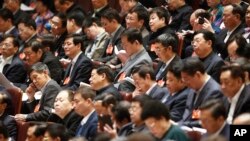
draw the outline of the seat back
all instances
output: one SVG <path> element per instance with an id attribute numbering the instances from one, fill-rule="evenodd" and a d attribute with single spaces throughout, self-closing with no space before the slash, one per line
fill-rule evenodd
<path id="1" fill-rule="evenodd" d="M 21 112 L 22 100 L 22 92 L 17 89 L 8 89 L 7 91 L 11 97 L 12 105 L 14 109 L 14 115 L 19 113 Z"/>
<path id="2" fill-rule="evenodd" d="M 29 122 L 27 122 L 17 121 L 17 126 L 18 132 L 17 137 L 17 141 L 25 141 L 27 136 L 27 131 L 29 127 Z"/>

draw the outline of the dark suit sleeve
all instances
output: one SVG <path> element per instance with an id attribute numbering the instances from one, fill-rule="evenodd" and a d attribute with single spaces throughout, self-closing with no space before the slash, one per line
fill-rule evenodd
<path id="1" fill-rule="evenodd" d="M 176 100 L 172 107 L 171 108 L 170 113 L 172 121 L 173 120 L 177 122 L 181 120 L 182 118 L 182 114 L 183 116 L 186 105 L 187 95 L 184 95 L 179 98 L 177 99 Z"/>
<path id="2" fill-rule="evenodd" d="M 71 90 L 75 90 L 80 86 L 80 82 L 82 82 L 89 83 L 89 79 L 91 75 L 92 67 L 92 62 L 90 60 L 86 60 L 80 63 L 83 63 L 81 64 L 76 72 L 76 76 L 74 80 L 73 79 L 73 83 L 70 87 L 66 87 Z"/>
<path id="3" fill-rule="evenodd" d="M 218 82 L 219 82 L 220 72 L 221 67 L 225 64 L 223 60 L 219 61 L 217 64 L 216 62 L 216 66 L 215 64 L 213 70 L 212 68 L 213 72 L 212 71 L 210 75 L 214 78 L 212 79 L 216 80 Z"/>
<path id="4" fill-rule="evenodd" d="M 48 85 L 50 86 L 47 86 L 45 92 L 42 94 L 45 96 L 40 99 L 40 107 L 38 112 L 28 114 L 26 120 L 27 121 L 46 121 L 48 118 L 50 114 L 51 110 L 53 107 L 54 102 L 57 95 L 59 91 L 60 90 L 56 87 L 52 85 Z"/>
<path id="5" fill-rule="evenodd" d="M 34 112 L 34 110 L 36 106 L 39 102 L 39 100 L 33 100 L 32 102 L 24 101 L 22 103 L 21 113 L 26 114 L 28 114 Z"/>
<path id="6" fill-rule="evenodd" d="M 54 60 L 49 62 L 50 63 L 46 63 L 47 67 L 48 66 L 51 76 L 52 80 L 53 79 L 58 83 L 60 83 L 62 79 L 63 74 L 63 70 L 61 65 L 59 61 L 60 60 L 55 59 Z"/>
<path id="7" fill-rule="evenodd" d="M 16 140 L 17 132 L 17 125 L 15 119 L 12 117 L 8 116 L 4 119 L 6 119 L 4 122 L 5 125 L 8 130 L 9 136 L 15 140 Z"/>
<path id="8" fill-rule="evenodd" d="M 10 70 L 6 76 L 7 79 L 13 83 L 24 83 L 27 75 L 26 71 L 23 65 L 21 64 L 17 64 L 13 66 Z"/>

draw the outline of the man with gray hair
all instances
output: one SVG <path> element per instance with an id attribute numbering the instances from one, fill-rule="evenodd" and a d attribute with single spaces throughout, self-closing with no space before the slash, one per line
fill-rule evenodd
<path id="1" fill-rule="evenodd" d="M 53 107 L 54 102 L 57 95 L 61 89 L 58 83 L 52 79 L 51 79 L 48 67 L 44 64 L 40 62 L 34 64 L 31 68 L 29 75 L 32 82 L 28 87 L 26 90 L 26 93 L 28 97 L 27 101 L 24 102 L 22 106 L 22 113 L 25 113 L 23 114 L 19 114 L 15 115 L 15 119 L 19 121 L 46 121 Z M 39 91 L 42 93 L 40 100 L 36 100 L 35 97 L 35 93 Z"/>

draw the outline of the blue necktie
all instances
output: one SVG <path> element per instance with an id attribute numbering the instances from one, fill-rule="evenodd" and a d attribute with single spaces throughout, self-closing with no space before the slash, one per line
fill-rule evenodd
<path id="1" fill-rule="evenodd" d="M 84 130 L 84 123 L 83 125 L 81 124 L 80 124 L 77 130 L 76 135 L 77 136 L 81 136 L 82 131 Z"/>
<path id="2" fill-rule="evenodd" d="M 164 71 L 166 66 L 166 63 L 164 63 L 161 67 L 156 76 L 156 80 L 159 80 L 161 75 Z"/>

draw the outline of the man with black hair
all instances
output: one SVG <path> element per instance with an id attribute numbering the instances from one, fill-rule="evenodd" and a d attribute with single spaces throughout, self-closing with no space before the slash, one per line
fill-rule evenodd
<path id="1" fill-rule="evenodd" d="M 29 141 L 43 141 L 44 136 L 46 129 L 47 125 L 45 123 L 37 122 L 31 122 L 30 121 L 29 126 L 27 130 L 27 135 L 26 140 Z"/>
<path id="2" fill-rule="evenodd" d="M 186 126 L 195 127 L 200 127 L 199 118 L 200 118 L 200 114 L 199 106 L 203 103 L 209 99 L 218 98 L 222 98 L 223 96 L 220 86 L 212 77 L 205 72 L 205 68 L 202 62 L 197 58 L 187 58 L 187 59 L 183 61 L 183 66 L 181 70 L 181 75 L 184 82 L 189 88 L 193 89 L 188 95 L 188 97 L 186 103 L 186 107 L 184 113 L 182 117 L 182 120 L 179 121 L 179 124 Z"/>
<path id="3" fill-rule="evenodd" d="M 189 141 L 189 139 L 185 133 L 185 132 L 180 129 L 181 128 L 176 125 L 172 124 L 170 120 L 171 120 L 169 111 L 167 107 L 162 103 L 158 101 L 151 100 L 151 101 L 146 102 L 142 108 L 141 118 L 145 121 L 145 123 L 149 130 L 153 135 L 155 137 L 159 140 L 161 141 L 172 140 L 185 141 Z"/>
<path id="4" fill-rule="evenodd" d="M 55 123 L 51 123 L 53 124 L 49 124 L 46 129 L 46 131 L 44 135 L 43 141 L 46 140 L 50 141 L 51 140 L 57 140 L 55 139 L 62 141 L 67 141 L 69 140 L 71 136 L 70 136 L 68 131 L 66 127 L 61 124 Z"/>
<path id="5" fill-rule="evenodd" d="M 52 79 L 51 79 L 49 70 L 46 64 L 44 64 L 40 62 L 38 62 L 31 67 L 29 76 L 32 82 L 28 87 L 26 91 L 28 98 L 27 100 L 23 102 L 22 109 L 22 113 L 24 114 L 16 114 L 14 118 L 18 121 L 46 121 L 49 116 L 51 111 L 54 107 L 53 104 L 58 93 L 61 89 L 57 82 Z M 36 100 L 34 94 L 39 91 L 40 91 L 42 96 L 41 96 L 40 100 Z"/>
<path id="6" fill-rule="evenodd" d="M 1 127 L 0 125 L 0 136 L 1 138 L 5 138 L 5 139 L 10 137 L 11 139 L 16 140 L 17 136 L 17 124 L 14 118 L 7 113 L 9 111 L 6 111 L 8 106 L 11 106 L 7 104 L 11 104 L 9 102 L 9 98 L 6 94 L 2 93 L 0 93 L 0 122 L 2 125 Z M 3 126 L 7 130 L 5 131 L 4 132 Z M 2 137 L 1 135 L 2 133 Z"/>
<path id="7" fill-rule="evenodd" d="M 84 47 L 83 44 L 82 40 L 82 36 L 78 34 L 71 34 L 67 36 L 64 42 L 63 46 L 65 53 L 71 60 L 71 61 L 67 68 L 65 72 L 63 81 L 61 85 L 65 88 L 72 90 L 76 90 L 80 85 L 80 81 L 81 82 L 89 83 L 89 79 L 91 75 L 92 67 L 93 67 L 92 64 L 91 60 L 86 56 L 84 54 L 82 51 Z"/>

